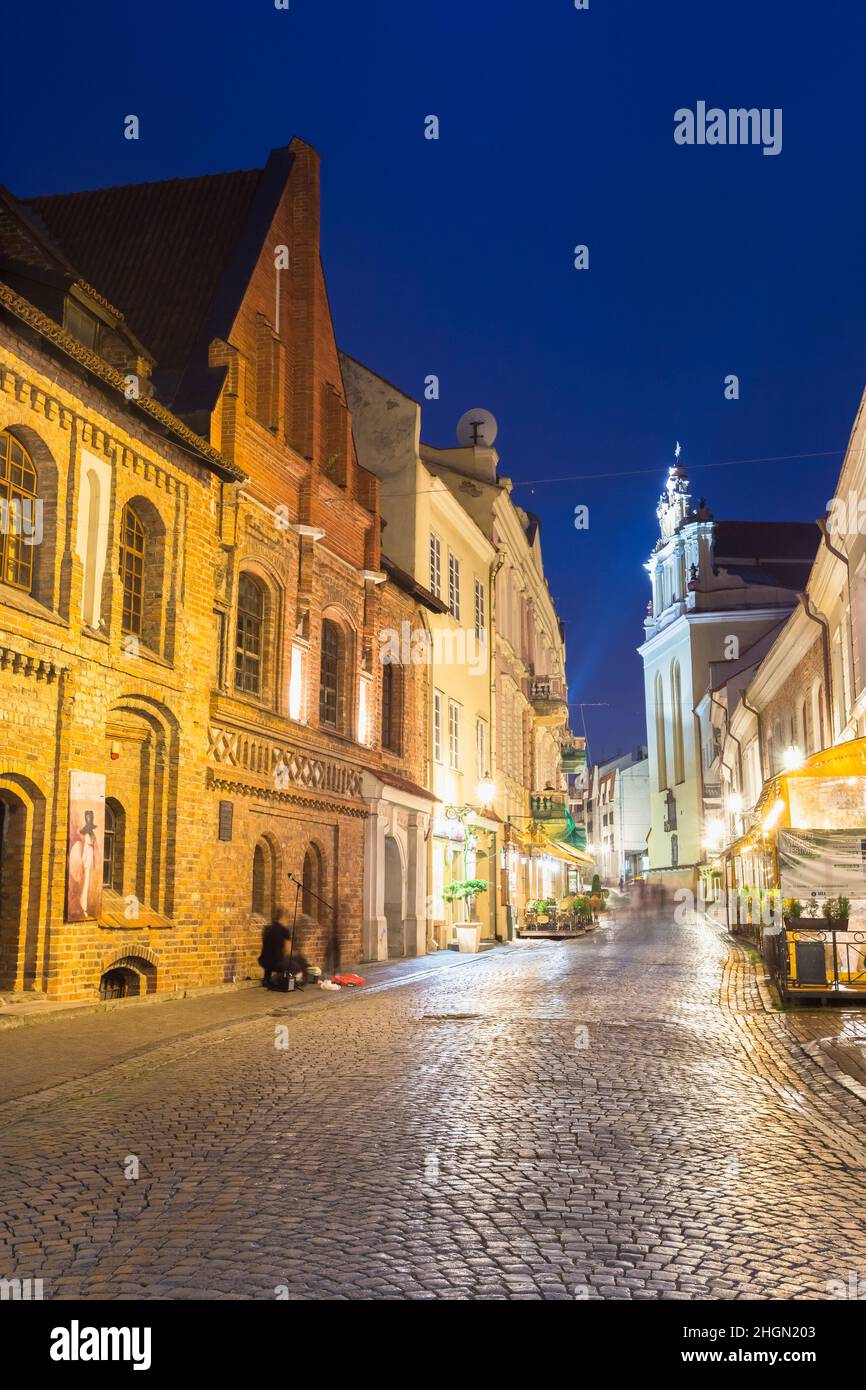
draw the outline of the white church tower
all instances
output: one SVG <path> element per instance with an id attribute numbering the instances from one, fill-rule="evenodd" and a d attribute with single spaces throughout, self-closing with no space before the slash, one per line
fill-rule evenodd
<path id="1" fill-rule="evenodd" d="M 652 827 L 648 838 L 650 874 L 674 886 L 694 886 L 708 850 L 708 826 L 722 813 L 718 755 L 712 723 L 707 714 L 711 661 L 737 660 L 791 611 L 805 583 L 820 537 L 814 523 L 716 521 L 702 498 L 694 505 L 679 443 L 656 509 L 660 534 L 647 564 L 652 590 L 639 653 L 643 659 Z"/>

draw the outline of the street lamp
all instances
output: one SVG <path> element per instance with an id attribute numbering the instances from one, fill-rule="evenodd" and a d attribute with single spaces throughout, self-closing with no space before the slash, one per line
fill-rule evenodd
<path id="1" fill-rule="evenodd" d="M 793 771 L 802 767 L 804 760 L 803 754 L 800 748 L 792 744 L 784 750 L 782 758 L 783 764 L 784 771 Z"/>
<path id="2" fill-rule="evenodd" d="M 476 789 L 476 793 L 479 803 L 485 808 L 489 809 L 493 802 L 496 791 L 496 786 L 488 771 L 479 782 Z"/>

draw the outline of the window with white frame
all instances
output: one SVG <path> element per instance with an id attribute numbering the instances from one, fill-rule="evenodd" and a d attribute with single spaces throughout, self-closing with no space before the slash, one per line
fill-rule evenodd
<path id="1" fill-rule="evenodd" d="M 460 563 L 458 557 L 449 551 L 448 596 L 448 607 L 451 614 L 456 620 L 460 621 Z"/>
<path id="2" fill-rule="evenodd" d="M 477 642 L 484 642 L 486 637 L 485 590 L 482 581 L 476 578 L 474 584 L 474 611 L 475 637 Z"/>
<path id="3" fill-rule="evenodd" d="M 430 536 L 429 559 L 429 586 L 431 591 L 435 596 L 440 597 L 442 584 L 441 567 L 441 542 L 438 536 L 431 531 Z"/>
<path id="4" fill-rule="evenodd" d="M 440 764 L 443 760 L 443 697 L 441 692 L 434 689 L 433 694 L 433 753 L 434 761 Z"/>
<path id="5" fill-rule="evenodd" d="M 459 770 L 460 756 L 460 706 L 456 701 L 448 700 L 448 735 L 449 767 L 453 770 Z"/>
<path id="6" fill-rule="evenodd" d="M 487 747 L 488 743 L 487 734 L 487 722 L 482 718 L 477 718 L 476 723 L 476 749 L 477 775 L 480 781 L 489 774 Z"/>

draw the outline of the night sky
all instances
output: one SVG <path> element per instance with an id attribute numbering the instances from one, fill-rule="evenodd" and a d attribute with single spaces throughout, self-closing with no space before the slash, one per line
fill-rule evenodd
<path id="1" fill-rule="evenodd" d="M 649 585 L 642 567 L 657 536 L 654 507 L 678 438 L 697 495 L 720 517 L 812 519 L 826 509 L 866 375 L 866 181 L 864 175 L 866 12 L 861 0 L 679 0 L 592 0 L 586 12 L 569 0 L 292 0 L 288 13 L 267 0 L 152 0 L 146 5 L 45 3 L 37 12 L 20 5 L 6 17 L 0 178 L 18 197 L 257 166 L 297 134 L 323 157 L 323 254 L 340 345 L 420 400 L 428 373 L 440 376 L 441 399 L 425 405 L 425 439 L 447 446 L 465 409 L 485 405 L 498 417 L 501 469 L 519 484 L 514 497 L 541 516 L 546 572 L 567 632 L 573 728 L 581 732 L 580 702 L 606 702 L 585 712 L 593 759 L 642 741 L 644 722 L 639 644 Z M 783 108 L 783 152 L 765 157 L 759 147 L 685 147 L 674 144 L 674 110 L 708 106 Z M 123 139 L 123 118 L 140 117 L 140 141 Z M 589 271 L 572 267 L 577 243 L 589 245 Z M 590 507 L 589 531 L 574 530 L 574 508 Z M 724 377 L 740 378 L 740 400 L 725 400 Z M 440 120 L 439 142 L 424 139 L 424 117 Z"/>

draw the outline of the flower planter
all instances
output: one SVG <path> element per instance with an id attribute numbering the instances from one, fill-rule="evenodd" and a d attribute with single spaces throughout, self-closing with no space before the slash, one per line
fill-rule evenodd
<path id="1" fill-rule="evenodd" d="M 481 922 L 470 922 L 455 924 L 459 953 L 478 953 L 481 939 Z"/>

